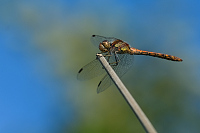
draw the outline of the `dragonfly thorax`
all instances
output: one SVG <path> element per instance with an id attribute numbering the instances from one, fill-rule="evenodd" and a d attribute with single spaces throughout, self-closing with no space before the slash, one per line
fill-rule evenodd
<path id="1" fill-rule="evenodd" d="M 103 53 L 108 52 L 111 46 L 111 43 L 109 41 L 105 40 L 103 42 L 99 44 L 99 48 Z"/>
<path id="2" fill-rule="evenodd" d="M 120 40 L 117 41 L 119 42 L 115 43 L 117 44 L 113 43 L 115 48 L 115 52 L 116 50 L 118 54 L 130 54 L 130 47 L 128 43 L 127 45 L 127 43 Z"/>

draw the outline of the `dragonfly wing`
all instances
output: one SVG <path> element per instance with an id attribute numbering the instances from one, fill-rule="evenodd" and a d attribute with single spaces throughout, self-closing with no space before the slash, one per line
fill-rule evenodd
<path id="1" fill-rule="evenodd" d="M 119 54 L 118 57 L 120 61 L 117 66 L 112 66 L 111 64 L 111 66 L 119 77 L 121 78 L 130 68 L 133 64 L 133 55 L 123 54 Z M 113 83 L 113 82 L 110 78 L 108 74 L 106 74 L 102 79 L 99 84 L 97 88 L 97 93 L 103 92 L 105 90 L 110 87 Z M 112 56 L 113 58 L 111 60 L 112 62 L 114 57 L 114 56 Z"/>
<path id="2" fill-rule="evenodd" d="M 106 74 L 99 83 L 97 89 L 97 93 L 103 92 L 105 90 L 110 87 L 113 83 L 110 78 L 108 74 Z"/>
<path id="3" fill-rule="evenodd" d="M 120 61 L 115 69 L 114 69 L 117 75 L 121 78 L 133 65 L 134 56 L 133 55 L 125 54 L 118 54 L 119 59 Z"/>
<path id="4" fill-rule="evenodd" d="M 79 70 L 77 77 L 78 80 L 88 80 L 98 76 L 104 73 L 105 71 L 102 66 L 100 62 L 99 63 L 98 59 L 96 59 L 92 61 Z"/>
<path id="5" fill-rule="evenodd" d="M 118 38 L 110 37 L 105 37 L 97 35 L 92 35 L 91 39 L 90 39 L 93 44 L 94 45 L 98 47 L 99 47 L 99 44 L 103 42 L 105 40 L 106 40 L 112 43 L 112 42 L 116 40 Z"/>

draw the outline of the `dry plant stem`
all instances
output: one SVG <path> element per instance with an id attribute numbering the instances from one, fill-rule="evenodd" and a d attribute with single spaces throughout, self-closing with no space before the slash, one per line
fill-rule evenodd
<path id="1" fill-rule="evenodd" d="M 146 132 L 151 133 L 157 133 L 155 129 L 149 120 L 139 106 L 135 100 L 124 85 L 115 72 L 111 67 L 107 61 L 102 54 L 98 54 L 96 55 L 101 63 L 112 80 L 117 87 L 120 92 L 135 114 L 142 125 Z"/>

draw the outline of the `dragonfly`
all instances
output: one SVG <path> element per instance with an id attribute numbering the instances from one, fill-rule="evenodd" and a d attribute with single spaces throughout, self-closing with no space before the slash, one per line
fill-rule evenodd
<path id="1" fill-rule="evenodd" d="M 132 67 L 133 63 L 133 59 L 134 55 L 144 55 L 156 57 L 163 59 L 179 62 L 184 61 L 180 58 L 175 56 L 155 52 L 151 52 L 137 49 L 130 46 L 129 44 L 122 40 L 112 37 L 105 37 L 98 35 L 92 35 L 91 40 L 91 41 L 95 46 L 99 47 L 99 49 L 108 62 L 111 66 L 118 76 L 120 78 Z M 88 80 L 103 74 L 105 70 L 97 58 L 92 61 L 83 67 L 78 71 L 77 79 L 80 80 Z M 110 87 L 113 83 L 111 79 L 108 74 L 105 74 L 105 75 L 100 81 L 97 87 L 97 93 L 103 92 L 105 90 Z"/>

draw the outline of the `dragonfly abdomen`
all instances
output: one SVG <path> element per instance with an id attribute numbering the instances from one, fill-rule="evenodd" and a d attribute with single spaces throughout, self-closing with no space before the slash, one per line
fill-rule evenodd
<path id="1" fill-rule="evenodd" d="M 174 61 L 182 61 L 182 59 L 178 57 L 166 54 L 159 53 L 146 51 L 141 50 L 133 48 L 130 48 L 131 51 L 130 54 L 139 55 L 144 55 L 156 57 L 169 60 Z"/>

